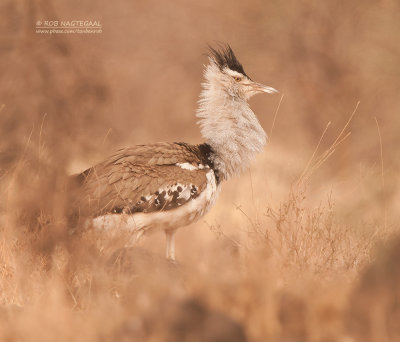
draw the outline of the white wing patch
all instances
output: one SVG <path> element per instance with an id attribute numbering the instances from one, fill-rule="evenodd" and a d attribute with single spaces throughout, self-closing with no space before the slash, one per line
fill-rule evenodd
<path id="1" fill-rule="evenodd" d="M 204 166 L 203 164 L 199 164 L 196 166 L 192 164 L 186 162 L 184 163 L 178 163 L 175 165 L 183 169 L 193 171 L 206 168 L 210 168 L 209 167 L 208 165 Z"/>
<path id="2" fill-rule="evenodd" d="M 193 171 L 198 169 L 199 168 L 191 164 L 186 162 L 187 163 L 177 163 L 176 165 L 183 169 Z"/>

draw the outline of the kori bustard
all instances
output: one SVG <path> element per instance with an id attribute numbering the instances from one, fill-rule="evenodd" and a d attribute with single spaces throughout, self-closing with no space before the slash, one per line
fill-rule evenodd
<path id="1" fill-rule="evenodd" d="M 215 202 L 220 189 L 221 182 L 247 168 L 257 152 L 263 151 L 267 136 L 247 102 L 256 93 L 278 93 L 275 89 L 253 81 L 246 73 L 229 45 L 224 45 L 215 49 L 210 47 L 207 66 L 205 66 L 204 76 L 197 114 L 202 135 L 206 142 L 196 145 L 164 142 L 137 146 L 121 149 L 108 158 L 78 175 L 80 194 L 77 204 L 81 212 L 91 215 L 93 227 L 110 229 L 127 228 L 139 236 L 149 230 L 160 229 L 166 232 L 166 258 L 175 261 L 174 235 L 178 227 L 185 226 L 197 220 L 205 214 Z"/>

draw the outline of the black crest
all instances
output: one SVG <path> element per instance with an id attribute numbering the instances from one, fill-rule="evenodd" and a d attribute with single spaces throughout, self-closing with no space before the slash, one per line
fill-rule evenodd
<path id="1" fill-rule="evenodd" d="M 209 47 L 210 57 L 213 58 L 221 70 L 226 67 L 227 67 L 232 70 L 239 72 L 248 77 L 244 71 L 242 64 L 239 62 L 234 53 L 231 47 L 227 44 L 226 45 L 222 45 L 218 48 L 220 49 L 215 49 L 210 46 Z"/>

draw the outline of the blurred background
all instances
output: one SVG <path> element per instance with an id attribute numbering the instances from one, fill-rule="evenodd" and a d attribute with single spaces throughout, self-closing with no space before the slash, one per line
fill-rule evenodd
<path id="1" fill-rule="evenodd" d="M 213 251 L 236 243 L 248 225 L 269 229 L 283 203 L 292 203 L 290 193 L 306 166 L 329 122 L 329 126 L 316 154 L 320 155 L 330 147 L 344 127 L 359 102 L 356 112 L 346 129 L 351 135 L 340 144 L 329 159 L 315 170 L 304 191 L 307 204 L 300 210 L 312 212 L 307 220 L 321 218 L 316 213 L 323 203 L 324 213 L 335 211 L 335 222 L 359 236 L 398 230 L 400 191 L 399 175 L 400 81 L 400 2 L 393 0 L 369 1 L 230 1 L 114 1 L 66 0 L 58 1 L 0 0 L 0 180 L 3 193 L 1 206 L 5 241 L 19 240 L 22 228 L 43 227 L 43 221 L 34 218 L 38 211 L 58 212 L 55 204 L 66 200 L 56 190 L 65 175 L 79 172 L 101 160 L 120 147 L 162 141 L 202 142 L 195 115 L 208 45 L 229 42 L 250 78 L 280 90 L 280 96 L 256 96 L 250 104 L 270 138 L 270 143 L 249 171 L 225 184 L 217 205 L 205 219 L 178 235 L 178 256 L 197 266 L 199 255 L 205 255 L 205 262 L 197 267 L 214 275 Z M 102 24 L 102 34 L 36 34 L 35 27 L 37 20 L 96 20 Z M 163 235 L 150 237 L 142 247 L 162 255 Z M 62 234 L 42 237 L 38 249 L 52 252 Z M 250 329 L 250 335 L 260 338 L 273 336 L 289 337 L 268 325 L 265 330 Z M 291 297 L 282 299 L 284 308 L 301 308 L 287 315 L 302 316 L 303 298 L 300 304 Z M 10 246 L 3 249 L 3 265 L 18 264 Z M 359 252 L 360 240 L 355 245 L 349 244 L 340 248 Z M 5 218 L 10 209 L 16 211 L 11 224 Z M 63 231 L 56 219 L 52 231 Z M 219 309 L 228 304 L 217 301 Z M 291 327 L 305 339 L 306 334 Z M 30 295 L 21 294 L 21 303 Z M 18 221 L 21 215 L 29 221 Z"/>

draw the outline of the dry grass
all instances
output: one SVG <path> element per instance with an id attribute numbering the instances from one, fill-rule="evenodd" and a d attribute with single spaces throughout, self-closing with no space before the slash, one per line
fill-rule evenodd
<path id="1" fill-rule="evenodd" d="M 260 2 L 232 3 L 209 1 L 198 3 L 153 1 L 126 3 L 79 1 L 38 1 L 6 0 L 1 3 L 0 58 L 0 134 L 0 341 L 185 341 L 376 342 L 399 341 L 400 273 L 398 226 L 400 197 L 399 178 L 399 71 L 398 54 L 399 8 L 396 2 Z M 177 233 L 177 266 L 164 261 L 164 238 L 160 233 L 149 236 L 134 248 L 123 248 L 128 238 L 125 232 L 102 233 L 90 230 L 71 230 L 68 221 L 69 194 L 64 190 L 68 173 L 79 171 L 121 146 L 164 140 L 198 142 L 200 138 L 193 115 L 200 83 L 203 46 L 215 40 L 230 41 L 252 78 L 282 90 L 284 97 L 257 97 L 251 104 L 266 131 L 272 136 L 271 142 L 249 172 L 224 184 L 218 203 L 203 220 Z M 36 36 L 32 30 L 32 21 L 53 17 L 79 19 L 101 19 L 105 32 L 100 36 Z"/>
<path id="2" fill-rule="evenodd" d="M 317 341 L 352 341 L 360 332 L 359 323 L 348 326 L 348 309 L 356 313 L 349 321 L 356 320 L 363 312 L 348 304 L 358 282 L 358 275 L 372 260 L 372 250 L 376 243 L 387 239 L 391 232 L 382 224 L 362 221 L 362 226 L 348 224 L 338 212 L 331 192 L 325 194 L 316 206 L 306 197 L 310 195 L 304 184 L 287 187 L 281 200 L 256 204 L 257 191 L 263 190 L 261 177 L 251 178 L 252 186 L 258 187 L 246 195 L 245 184 L 237 190 L 244 205 L 224 203 L 219 212 L 237 212 L 231 223 L 214 215 L 210 231 L 204 233 L 204 223 L 197 224 L 198 229 L 190 228 L 183 232 L 186 242 L 177 240 L 181 264 L 171 266 L 162 256 L 163 244 L 159 236 L 149 237 L 142 246 L 122 248 L 130 236 L 123 232 L 103 233 L 90 230 L 74 233 L 69 230 L 66 218 L 68 206 L 63 188 L 62 175 L 34 157 L 38 147 L 32 143 L 32 134 L 27 138 L 26 148 L 14 168 L 3 173 L 4 198 L 2 214 L 1 269 L 1 292 L 0 299 L 4 324 L 0 329 L 1 340 L 69 340 L 202 341 L 244 341 L 246 334 L 248 340 Z"/>

